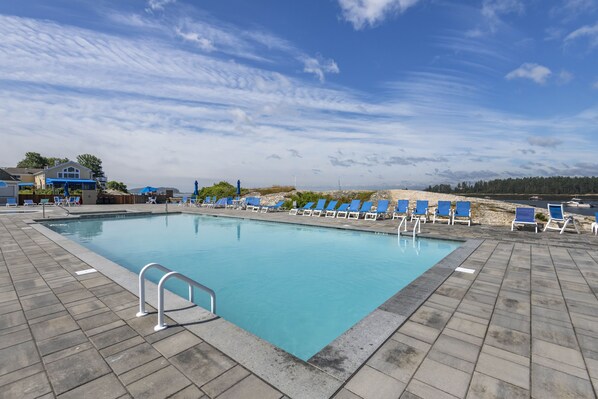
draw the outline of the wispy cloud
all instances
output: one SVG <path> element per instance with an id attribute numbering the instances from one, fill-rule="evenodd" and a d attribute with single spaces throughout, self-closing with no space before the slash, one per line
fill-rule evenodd
<path id="1" fill-rule="evenodd" d="M 554 148 L 562 144 L 563 142 L 562 140 L 550 137 L 534 136 L 530 137 L 528 137 L 527 140 L 531 145 L 536 146 L 548 148 Z"/>
<path id="2" fill-rule="evenodd" d="M 411 7 L 417 4 L 420 0 L 338 0 L 340 6 L 342 11 L 342 15 L 345 20 L 351 23 L 356 30 L 375 26 L 383 21 L 388 17 L 401 14 Z"/>
<path id="3" fill-rule="evenodd" d="M 505 77 L 508 81 L 509 80 L 520 78 L 525 79 L 529 79 L 539 84 L 544 84 L 548 78 L 552 73 L 550 69 L 544 66 L 538 64 L 532 63 L 524 63 L 518 68 L 508 73 Z"/>
<path id="4" fill-rule="evenodd" d="M 164 9 L 164 7 L 168 5 L 176 2 L 176 0 L 147 0 L 146 12 L 160 11 Z"/>
<path id="5" fill-rule="evenodd" d="M 577 40 L 582 39 L 587 39 L 590 47 L 594 47 L 598 46 L 598 23 L 594 25 L 586 25 L 579 28 L 568 34 L 565 38 L 565 43 L 570 43 Z"/>
<path id="6" fill-rule="evenodd" d="M 320 55 L 315 56 L 317 57 L 300 56 L 300 60 L 304 63 L 304 67 L 303 71 L 307 73 L 312 73 L 318 78 L 320 82 L 325 82 L 325 74 L 328 73 L 338 74 L 340 71 L 335 61 L 331 59 L 325 59 Z"/>

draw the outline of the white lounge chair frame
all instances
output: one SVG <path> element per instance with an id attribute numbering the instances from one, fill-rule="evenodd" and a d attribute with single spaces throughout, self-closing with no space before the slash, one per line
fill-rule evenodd
<path id="1" fill-rule="evenodd" d="M 593 234 L 598 235 L 598 224 L 597 222 L 593 222 L 591 226 L 591 230 Z"/>
<path id="2" fill-rule="evenodd" d="M 34 203 L 33 200 L 24 200 L 24 201 L 23 205 L 26 206 L 36 206 L 37 204 L 38 203 Z"/>
<path id="3" fill-rule="evenodd" d="M 581 234 L 580 233 L 578 222 L 573 216 L 564 214 L 563 204 L 549 204 L 547 205 L 550 217 L 543 231 L 550 230 L 555 230 L 559 231 L 559 234 L 563 234 L 568 225 L 571 223 L 575 230 L 577 234 Z M 561 207 L 561 214 L 564 218 L 553 218 L 550 214 L 550 207 Z M 557 226 L 551 226 L 551 223 L 555 225 Z"/>
<path id="4" fill-rule="evenodd" d="M 456 207 L 452 212 L 452 226 L 453 224 L 454 226 L 455 222 L 463 223 L 467 223 L 469 227 L 470 225 L 471 227 L 471 214 L 472 216 L 471 207 L 471 203 L 470 206 L 467 216 L 457 215 L 456 214 Z"/>
<path id="5" fill-rule="evenodd" d="M 16 207 L 18 206 L 18 201 L 13 202 L 15 203 L 10 203 L 9 204 L 8 199 L 7 197 L 7 201 L 5 205 L 7 207 L 13 206 Z M 10 198 L 13 199 L 14 201 L 14 198 Z"/>

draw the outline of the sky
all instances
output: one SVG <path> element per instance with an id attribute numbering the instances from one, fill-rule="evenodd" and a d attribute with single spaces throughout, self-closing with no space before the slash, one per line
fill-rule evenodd
<path id="1" fill-rule="evenodd" d="M 30 150 L 48 157 L 75 157 L 86 152 L 100 157 L 109 180 L 122 181 L 130 187 L 171 186 L 190 192 L 195 178 L 204 186 L 223 180 L 233 183 L 240 178 L 244 187 L 295 185 L 300 188 L 418 188 L 432 184 L 527 176 L 598 176 L 598 0 L 481 0 L 459 1 L 427 0 L 191 0 L 73 1 L 22 0 L 0 3 L 0 166 L 14 166 Z"/>

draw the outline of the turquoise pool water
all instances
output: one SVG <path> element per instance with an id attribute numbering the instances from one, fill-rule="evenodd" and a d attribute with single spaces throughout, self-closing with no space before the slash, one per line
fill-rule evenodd
<path id="1" fill-rule="evenodd" d="M 46 223 L 48 227 L 117 263 L 137 273 L 146 263 L 157 262 L 182 273 L 214 290 L 217 297 L 217 314 L 227 320 L 304 360 L 308 359 L 456 248 L 458 243 L 447 241 L 418 239 L 415 244 L 409 237 L 399 240 L 396 236 L 238 219 L 182 214 L 160 216 L 108 219 L 104 218 Z M 186 285 L 173 281 L 167 284 L 167 288 L 185 298 L 187 294 Z M 198 304 L 209 310 L 209 296 L 198 292 L 195 298 Z M 157 282 L 163 273 L 156 271 L 149 273 L 150 280 Z"/>

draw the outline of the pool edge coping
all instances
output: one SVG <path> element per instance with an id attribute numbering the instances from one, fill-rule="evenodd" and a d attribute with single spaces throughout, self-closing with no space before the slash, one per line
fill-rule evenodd
<path id="1" fill-rule="evenodd" d="M 452 237 L 446 241 L 460 241 L 462 245 L 450 253 L 325 347 L 306 362 L 221 318 L 214 319 L 211 313 L 199 307 L 168 312 L 168 316 L 278 389 L 294 398 L 329 397 L 341 388 L 352 375 L 364 365 L 367 361 L 436 290 L 453 272 L 484 240 L 480 239 L 465 240 Z M 137 297 L 138 275 L 118 264 L 49 229 L 42 222 L 79 219 L 78 215 L 70 218 L 49 218 L 41 220 L 28 219 L 24 221 L 50 240 L 91 266 Z M 166 290 L 166 301 L 170 310 L 188 308 L 188 301 Z M 221 214 L 210 214 L 198 213 L 205 216 L 216 216 L 326 228 L 326 226 Z M 157 307 L 157 285 L 147 280 L 146 285 L 146 302 Z M 386 232 L 349 226 L 328 226 L 335 229 L 374 233 L 391 234 Z M 223 342 L 222 335 L 230 337 L 232 342 Z M 172 212 L 172 214 L 197 214 L 196 212 Z M 147 216 L 145 212 L 141 215 L 130 212 L 128 216 Z M 166 214 L 163 212 L 149 212 L 156 216 Z M 422 235 L 422 238 L 439 239 Z"/>

